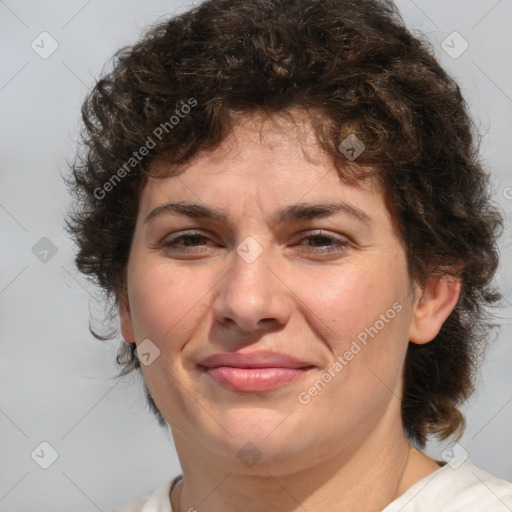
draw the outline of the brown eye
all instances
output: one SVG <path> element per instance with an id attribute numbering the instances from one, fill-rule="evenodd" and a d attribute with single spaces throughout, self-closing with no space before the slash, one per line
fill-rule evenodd
<path id="1" fill-rule="evenodd" d="M 191 232 L 187 233 L 182 233 L 168 238 L 163 241 L 162 246 L 166 253 L 171 254 L 198 254 L 209 251 L 212 247 L 218 245 L 213 240 L 201 233 L 197 232 Z"/>
<path id="2" fill-rule="evenodd" d="M 308 252 L 321 254 L 325 254 L 344 251 L 349 244 L 347 240 L 341 238 L 335 237 L 323 232 L 317 232 L 302 238 L 301 241 L 308 241 L 307 245 L 301 244 L 297 244 Z"/>
<path id="3" fill-rule="evenodd" d="M 193 234 L 191 235 L 182 235 L 171 240 L 165 243 L 166 246 L 181 246 L 180 242 L 183 242 L 183 246 L 187 246 L 188 247 L 192 246 L 203 245 L 200 243 L 207 239 L 203 235 L 197 234 Z"/>

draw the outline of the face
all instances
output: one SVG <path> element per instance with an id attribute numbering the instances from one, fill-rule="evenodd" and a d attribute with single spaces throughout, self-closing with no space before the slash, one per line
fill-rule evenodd
<path id="1" fill-rule="evenodd" d="M 372 430 L 399 424 L 402 368 L 409 339 L 414 306 L 403 247 L 379 187 L 369 180 L 358 186 L 342 182 L 329 158 L 319 148 L 307 122 L 251 115 L 239 121 L 230 137 L 214 152 L 201 154 L 179 174 L 162 179 L 151 178 L 141 193 L 139 213 L 128 265 L 128 301 L 121 308 L 123 335 L 127 341 L 146 342 L 147 363 L 140 366 L 152 397 L 171 426 L 176 444 L 200 457 L 215 458 L 227 470 L 245 471 L 236 453 L 249 442 L 262 461 L 250 472 L 263 471 L 271 464 L 276 474 L 330 457 L 334 449 L 347 452 L 362 444 Z"/>

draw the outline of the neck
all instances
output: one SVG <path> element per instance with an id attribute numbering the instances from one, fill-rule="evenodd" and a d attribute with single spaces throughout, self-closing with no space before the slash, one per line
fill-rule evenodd
<path id="1" fill-rule="evenodd" d="M 178 434 L 175 439 L 183 470 L 184 479 L 177 484 L 171 500 L 174 512 L 194 511 L 211 512 L 221 510 L 225 512 L 259 512 L 282 509 L 291 512 L 378 512 L 396 499 L 412 485 L 440 467 L 409 445 L 400 427 L 390 438 L 390 432 L 376 432 L 355 450 L 341 450 L 299 471 L 284 471 L 271 464 L 252 473 L 238 473 L 232 468 L 221 468 L 211 463 L 212 458 L 207 458 L 192 450 Z"/>

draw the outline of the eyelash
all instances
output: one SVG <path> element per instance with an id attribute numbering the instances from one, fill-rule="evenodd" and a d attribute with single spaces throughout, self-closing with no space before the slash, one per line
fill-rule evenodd
<path id="1" fill-rule="evenodd" d="M 301 238 L 300 241 L 318 238 L 330 240 L 333 243 L 326 249 L 318 249 L 314 247 L 310 250 L 308 252 L 315 254 L 328 254 L 345 251 L 349 243 L 348 241 L 335 237 L 319 231 L 311 233 Z M 189 240 L 195 238 L 208 239 L 208 237 L 198 232 L 192 232 L 187 234 L 182 234 L 164 242 L 163 247 L 168 250 L 173 250 L 183 252 L 196 253 L 196 254 L 204 252 L 204 248 L 195 246 L 179 246 L 175 243 L 180 240 Z"/>

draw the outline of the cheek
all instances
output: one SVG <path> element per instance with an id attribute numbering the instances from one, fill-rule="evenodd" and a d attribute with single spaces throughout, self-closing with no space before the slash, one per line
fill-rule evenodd
<path id="1" fill-rule="evenodd" d="M 386 380 L 393 380 L 400 369 L 408 342 L 407 335 L 410 312 L 405 301 L 408 282 L 398 256 L 393 263 L 360 264 L 352 263 L 322 275 L 316 274 L 315 279 L 303 275 L 297 282 L 302 284 L 297 294 L 305 306 L 302 310 L 308 324 L 326 344 L 330 352 L 335 356 L 346 354 L 347 367 L 342 371 L 345 375 L 357 373 L 361 375 L 360 368 L 371 368 Z"/>
<path id="2" fill-rule="evenodd" d="M 341 336 L 342 340 L 347 335 L 356 335 L 366 327 L 373 325 L 381 313 L 385 313 L 392 305 L 399 293 L 394 283 L 388 283 L 379 271 L 374 271 L 367 265 L 351 264 L 341 268 L 335 269 L 331 272 L 317 273 L 313 276 L 302 275 L 296 282 L 301 284 L 297 294 L 306 306 L 305 312 L 310 311 L 308 318 L 320 327 L 331 337 Z"/>
<path id="3" fill-rule="evenodd" d="M 173 339 L 178 343 L 187 336 L 191 329 L 197 325 L 197 318 L 204 313 L 204 306 L 202 302 L 208 289 L 208 279 L 199 272 L 194 273 L 193 279 L 179 269 L 171 269 L 164 264 L 152 265 L 149 260 L 144 264 L 139 265 L 136 271 L 131 274 L 132 279 L 129 283 L 131 309 L 135 335 L 137 339 L 149 338 L 163 348 L 165 340 Z"/>
<path id="4" fill-rule="evenodd" d="M 318 408 L 336 412 L 346 423 L 347 431 L 361 432 L 361 424 L 367 421 L 370 426 L 400 393 L 402 367 L 408 342 L 407 337 L 407 324 L 410 311 L 404 301 L 404 292 L 407 281 L 402 280 L 402 274 L 395 265 L 393 273 L 385 266 L 359 265 L 351 264 L 322 276 L 317 275 L 315 280 L 303 276 L 300 292 L 304 306 L 302 310 L 309 327 L 321 339 L 333 358 L 325 367 L 322 376 L 316 375 L 302 390 Z M 318 378 L 326 378 L 328 386 L 318 385 Z"/>

